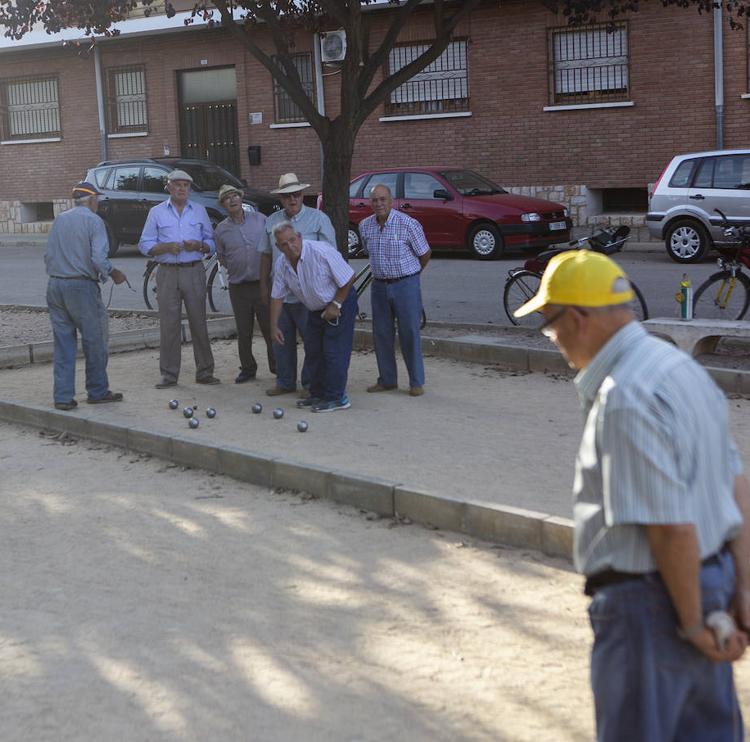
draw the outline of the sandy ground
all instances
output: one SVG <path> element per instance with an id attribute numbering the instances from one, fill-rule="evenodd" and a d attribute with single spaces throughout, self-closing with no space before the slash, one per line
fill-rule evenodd
<path id="1" fill-rule="evenodd" d="M 530 554 L 472 543 L 455 535 L 368 518 L 358 511 L 291 493 L 276 493 L 96 444 L 64 440 L 0 423 L 0 447 L 3 469 L 0 541 L 2 612 L 0 616 L 0 726 L 3 740 L 358 740 L 586 740 L 592 737 L 592 709 L 587 683 L 588 629 L 580 579 L 560 563 Z"/>
<path id="2" fill-rule="evenodd" d="M 364 389 L 376 379 L 376 365 L 373 353 L 355 353 L 352 358 L 349 388 L 352 408 L 324 416 L 297 411 L 294 396 L 268 398 L 263 391 L 273 384 L 264 359 L 260 359 L 259 379 L 240 386 L 231 383 L 238 370 L 236 344 L 232 341 L 213 342 L 217 376 L 225 382 L 213 388 L 195 385 L 192 348 L 183 347 L 183 368 L 179 387 L 161 391 L 153 388 L 158 378 L 158 352 L 154 350 L 113 355 L 110 360 L 110 386 L 126 395 L 123 404 L 103 406 L 82 405 L 73 414 L 125 426 L 187 436 L 206 443 L 244 448 L 255 452 L 382 479 L 449 497 L 499 503 L 570 518 L 573 463 L 583 425 L 575 389 L 567 377 L 513 372 L 497 367 L 428 358 L 426 395 L 413 399 L 404 391 L 368 395 Z M 51 404 L 51 365 L 42 364 L 0 371 L 0 398 L 42 405 Z M 733 429 L 746 463 L 750 461 L 750 400 L 734 399 L 730 401 Z M 192 432 L 179 411 L 170 411 L 166 405 L 173 396 L 183 405 L 198 404 L 201 427 Z M 304 437 L 296 431 L 296 421 L 305 418 L 311 425 Z M 282 421 L 272 420 L 271 411 L 276 405 L 287 411 Z M 217 419 L 207 421 L 203 414 L 208 405 L 218 409 Z M 250 408 L 256 400 L 264 405 L 263 415 L 251 415 Z M 82 364 L 79 360 L 79 400 L 82 396 Z"/>

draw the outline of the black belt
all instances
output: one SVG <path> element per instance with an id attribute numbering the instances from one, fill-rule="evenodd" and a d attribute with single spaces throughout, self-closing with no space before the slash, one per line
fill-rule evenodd
<path id="1" fill-rule="evenodd" d="M 196 265 L 202 264 L 203 260 L 195 260 L 195 261 L 176 263 L 159 263 L 160 266 L 173 267 L 179 267 L 177 268 L 186 267 L 192 267 Z"/>
<path id="2" fill-rule="evenodd" d="M 631 581 L 642 580 L 648 578 L 659 578 L 659 573 L 655 571 L 644 573 L 629 573 L 608 569 L 588 577 L 585 579 L 584 594 L 591 597 L 599 590 L 604 587 Z M 702 561 L 700 566 L 704 567 L 719 564 L 721 557 L 729 552 L 729 544 L 724 544 L 718 552 Z"/>
<path id="3" fill-rule="evenodd" d="M 383 283 L 389 284 L 401 281 L 408 278 L 419 275 L 419 272 L 395 278 L 374 278 L 375 281 Z"/>
<path id="4" fill-rule="evenodd" d="M 53 278 L 64 280 L 87 280 L 97 283 L 99 282 L 89 276 L 50 276 Z"/>

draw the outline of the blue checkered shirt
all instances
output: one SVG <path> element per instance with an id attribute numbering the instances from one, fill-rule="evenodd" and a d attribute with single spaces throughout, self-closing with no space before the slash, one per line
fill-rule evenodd
<path id="1" fill-rule="evenodd" d="M 394 279 L 419 273 L 421 269 L 419 258 L 430 250 L 421 224 L 413 218 L 392 208 L 382 228 L 378 223 L 375 215 L 371 215 L 360 222 L 359 227 L 360 236 L 365 250 L 369 256 L 374 279 Z"/>

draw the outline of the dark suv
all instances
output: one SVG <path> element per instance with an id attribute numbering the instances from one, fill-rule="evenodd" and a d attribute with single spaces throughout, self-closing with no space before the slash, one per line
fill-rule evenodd
<path id="1" fill-rule="evenodd" d="M 103 194 L 99 199 L 98 213 L 107 225 L 110 247 L 110 257 L 114 256 L 121 244 L 137 244 L 150 209 L 167 198 L 166 189 L 167 175 L 171 170 L 180 169 L 189 173 L 193 179 L 190 199 L 205 206 L 212 223 L 217 223 L 226 217 L 226 212 L 217 202 L 219 188 L 225 184 L 235 185 L 245 193 L 245 203 L 267 215 L 281 207 L 278 200 L 265 191 L 249 188 L 246 183 L 222 168 L 208 161 L 168 157 L 162 157 L 101 162 L 87 172 L 85 180 L 94 183 Z"/>

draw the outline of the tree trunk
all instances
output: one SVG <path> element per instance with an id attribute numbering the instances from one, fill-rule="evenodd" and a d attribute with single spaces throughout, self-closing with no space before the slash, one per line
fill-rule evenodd
<path id="1" fill-rule="evenodd" d="M 330 218 L 335 229 L 337 246 L 342 255 L 347 258 L 348 233 L 349 229 L 349 185 L 355 137 L 351 126 L 343 124 L 340 116 L 331 125 L 328 137 L 322 140 L 324 173 L 322 182 L 324 209 Z"/>

